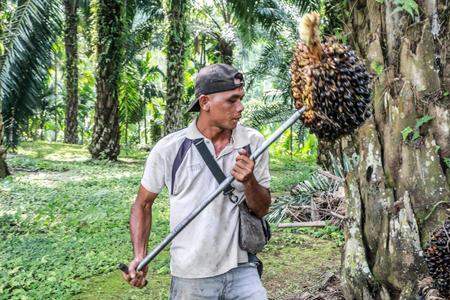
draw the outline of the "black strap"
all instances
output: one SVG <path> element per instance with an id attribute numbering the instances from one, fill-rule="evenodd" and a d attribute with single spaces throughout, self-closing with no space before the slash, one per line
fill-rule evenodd
<path id="1" fill-rule="evenodd" d="M 171 194 L 173 194 L 174 190 L 176 175 L 177 172 L 187 153 L 191 146 L 192 146 L 193 140 L 186 138 L 185 138 L 180 147 L 175 158 L 172 168 L 172 175 L 171 180 L 172 178 L 171 190 Z"/>
<path id="2" fill-rule="evenodd" d="M 203 159 L 215 178 L 216 180 L 219 184 L 223 182 L 226 178 L 226 177 L 209 150 L 206 145 L 203 138 L 199 138 L 199 139 L 194 140 L 194 144 L 197 148 Z M 229 185 L 224 189 L 224 194 L 228 194 L 233 191 L 233 186 Z"/>
<path id="3" fill-rule="evenodd" d="M 203 159 L 216 179 L 219 184 L 226 179 L 226 177 L 223 172 L 218 165 L 216 161 L 210 152 L 205 143 L 203 138 L 199 138 L 199 139 L 194 140 L 194 144 L 197 148 L 201 155 Z"/>

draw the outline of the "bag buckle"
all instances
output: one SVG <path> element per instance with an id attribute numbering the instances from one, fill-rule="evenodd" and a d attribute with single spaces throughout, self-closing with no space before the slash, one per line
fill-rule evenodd
<path id="1" fill-rule="evenodd" d="M 234 193 L 234 188 L 230 188 L 229 190 L 224 192 L 224 195 L 228 196 L 228 199 L 233 203 L 237 203 L 239 199 Z"/>

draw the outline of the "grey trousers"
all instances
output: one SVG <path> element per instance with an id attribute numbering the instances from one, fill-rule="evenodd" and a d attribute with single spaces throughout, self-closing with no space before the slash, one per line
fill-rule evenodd
<path id="1" fill-rule="evenodd" d="M 265 288 L 263 287 L 257 271 L 255 263 L 244 263 L 224 274 L 212 277 L 191 279 L 189 278 L 172 277 L 170 296 L 170 300 L 267 300 L 267 294 Z"/>

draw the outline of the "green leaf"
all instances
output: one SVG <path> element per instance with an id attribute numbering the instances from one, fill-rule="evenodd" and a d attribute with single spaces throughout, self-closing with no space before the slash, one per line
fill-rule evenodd
<path id="1" fill-rule="evenodd" d="M 407 127 L 401 131 L 402 137 L 404 142 L 405 140 L 406 142 L 406 140 L 410 134 L 414 132 L 414 131 L 411 127 Z"/>
<path id="2" fill-rule="evenodd" d="M 422 126 L 427 123 L 433 119 L 433 117 L 429 115 L 426 115 L 422 117 L 416 121 L 416 123 L 415 128 L 418 129 Z"/>
<path id="3" fill-rule="evenodd" d="M 416 131 L 414 131 L 412 139 L 414 141 L 418 139 L 419 137 L 420 139 L 420 133 Z"/>
<path id="4" fill-rule="evenodd" d="M 450 157 L 448 158 L 444 158 L 444 162 L 449 169 L 450 167 Z"/>
<path id="5" fill-rule="evenodd" d="M 409 14 L 410 14 L 413 19 L 414 17 L 414 16 L 419 14 L 419 7 L 417 3 L 413 0 L 395 0 L 394 2 L 397 6 L 392 13 L 393 14 L 397 13 L 401 11 L 405 11 Z"/>
<path id="6" fill-rule="evenodd" d="M 378 76 L 382 75 L 382 74 L 384 71 L 384 67 L 383 65 L 379 63 L 374 61 L 374 62 L 371 63 L 371 67 L 375 72 L 377 75 Z"/>
<path id="7" fill-rule="evenodd" d="M 393 12 L 391 13 L 394 14 L 395 14 L 403 10 L 402 7 L 398 6 L 400 7 L 395 8 Z"/>
<path id="8" fill-rule="evenodd" d="M 448 90 L 444 90 L 443 95 L 445 97 L 449 96 L 450 94 Z"/>

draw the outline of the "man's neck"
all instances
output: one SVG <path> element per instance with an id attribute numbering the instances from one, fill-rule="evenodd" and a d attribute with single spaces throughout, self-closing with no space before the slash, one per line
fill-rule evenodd
<path id="1" fill-rule="evenodd" d="M 202 120 L 200 117 L 196 122 L 197 129 L 207 138 L 211 140 L 214 144 L 218 143 L 222 143 L 226 142 L 226 144 L 229 142 L 232 134 L 232 130 L 224 129 L 210 124 L 206 120 Z"/>

